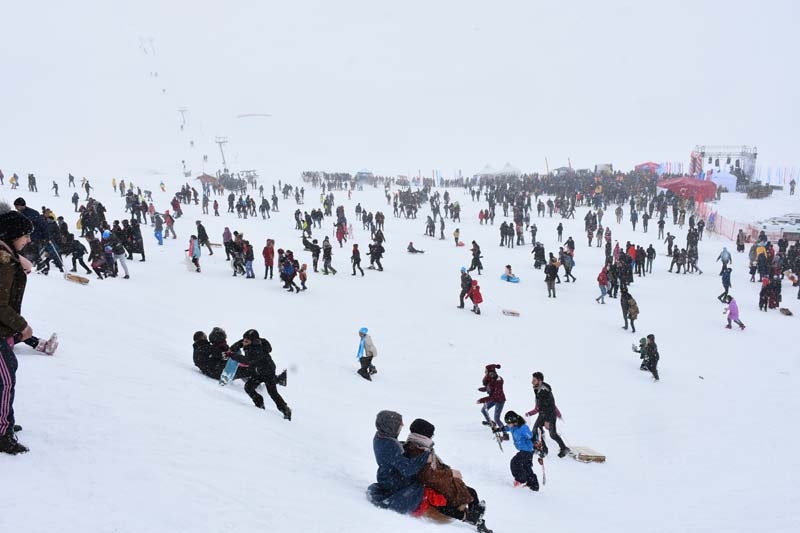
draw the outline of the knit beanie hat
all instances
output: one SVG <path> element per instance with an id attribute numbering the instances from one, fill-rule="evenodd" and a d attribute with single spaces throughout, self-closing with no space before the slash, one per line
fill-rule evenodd
<path id="1" fill-rule="evenodd" d="M 14 209 L 12 209 L 6 204 L 0 204 L 0 240 L 9 244 L 16 239 L 25 235 L 32 233 L 34 229 L 32 222 L 26 217 Z"/>
<path id="2" fill-rule="evenodd" d="M 429 422 L 423 419 L 416 419 L 410 424 L 409 430 L 411 433 L 415 433 L 429 438 L 432 438 L 435 430 L 435 426 Z"/>

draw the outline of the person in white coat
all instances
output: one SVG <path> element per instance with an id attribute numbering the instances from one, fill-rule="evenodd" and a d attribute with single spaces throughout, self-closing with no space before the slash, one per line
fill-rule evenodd
<path id="1" fill-rule="evenodd" d="M 376 374 L 377 370 L 372 363 L 373 358 L 377 356 L 377 350 L 366 327 L 359 328 L 360 343 L 357 356 L 360 363 L 360 368 L 357 372 L 360 376 L 367 380 L 371 381 L 371 375 Z"/>

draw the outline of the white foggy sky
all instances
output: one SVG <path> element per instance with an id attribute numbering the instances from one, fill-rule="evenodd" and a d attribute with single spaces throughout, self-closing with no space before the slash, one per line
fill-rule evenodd
<path id="1" fill-rule="evenodd" d="M 568 156 L 576 168 L 609 161 L 624 169 L 643 161 L 686 161 L 694 144 L 746 144 L 759 146 L 759 164 L 797 165 L 800 113 L 797 106 L 800 10 L 792 1 L 602 1 L 543 2 L 409 1 L 395 3 L 339 0 L 334 2 L 180 1 L 76 2 L 5 2 L 0 11 L 2 27 L 0 102 L 0 166 L 6 174 L 34 171 L 43 175 L 140 176 L 149 168 L 176 175 L 182 158 L 198 173 L 202 154 L 208 154 L 212 171 L 221 163 L 213 136 L 224 135 L 231 140 L 225 151 L 232 168 L 258 168 L 267 176 L 293 179 L 304 169 L 354 171 L 365 166 L 378 173 L 474 172 L 488 162 L 498 168 L 508 161 L 529 172 L 566 164 Z M 138 38 L 154 38 L 157 56 L 143 54 Z M 271 113 L 273 118 L 236 120 L 237 113 Z M 189 125 L 180 133 L 180 106 L 189 107 Z"/>

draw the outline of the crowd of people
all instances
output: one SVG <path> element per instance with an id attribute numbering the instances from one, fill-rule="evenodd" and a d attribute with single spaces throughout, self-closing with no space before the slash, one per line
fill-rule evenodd
<path id="1" fill-rule="evenodd" d="M 14 376 L 17 364 L 12 346 L 21 341 L 52 355 L 58 338 L 38 339 L 20 313 L 27 272 L 35 269 L 46 275 L 52 267 L 65 271 L 65 258 L 71 257 L 72 273 L 80 269 L 99 278 L 131 278 L 127 260 L 146 261 L 142 227 L 151 227 L 155 246 L 164 246 L 164 238 L 178 239 L 174 227 L 182 221 L 187 205 L 202 205 L 204 214 L 220 216 L 217 196 L 227 197 L 228 212 L 242 219 L 278 211 L 279 195 L 298 204 L 293 217 L 304 251 L 311 253 L 311 269 L 286 245 L 277 248 L 274 238 L 267 238 L 261 252 L 265 280 L 273 280 L 275 263 L 285 291 L 299 294 L 307 289 L 309 272 L 335 276 L 333 240 L 350 246 L 351 276 L 365 276 L 359 243 L 353 243 L 353 225 L 334 195 L 355 190 L 359 186 L 350 175 L 308 173 L 302 178 L 320 191 L 320 207 L 304 210 L 307 190 L 279 181 L 270 198 L 254 178 L 246 180 L 228 174 L 227 186 L 182 184 L 163 212 L 156 209 L 151 193 L 122 180 L 111 185 L 124 201 L 126 219 L 107 221 L 105 205 L 90 196 L 94 187 L 84 178 L 80 186 L 87 193 L 82 205 L 73 176 L 70 183 L 80 236 L 76 238 L 65 219 L 43 206 L 40 212 L 30 208 L 22 196 L 0 214 L 0 281 L 10 300 L 0 311 L 0 336 L 14 341 L 1 344 L 0 451 L 14 454 L 28 451 L 15 437 L 20 430 L 13 416 Z M 640 307 L 630 289 L 653 273 L 657 245 L 665 244 L 670 263 L 668 272 L 704 274 L 698 263 L 706 222 L 694 213 L 692 200 L 656 190 L 654 178 L 635 172 L 627 175 L 571 176 L 556 181 L 544 176 L 462 182 L 466 197 L 476 204 L 479 225 L 493 225 L 500 209 L 504 220 L 498 225 L 500 247 L 525 246 L 528 233 L 534 269 L 543 271 L 548 298 L 556 298 L 556 284 L 576 284 L 576 240 L 564 231 L 564 224 L 586 208 L 583 218 L 587 247 L 605 251 L 598 276 L 596 304 L 606 304 L 606 298 L 619 299 L 624 329 L 635 333 Z M 434 425 L 423 419 L 414 420 L 407 442 L 398 441 L 403 417 L 389 410 L 378 413 L 374 446 L 379 478 L 369 489 L 370 500 L 378 506 L 418 514 L 430 508 L 489 532 L 484 520 L 486 505 L 457 471 L 444 464 L 433 450 Z M 541 371 L 531 375 L 537 405 L 524 416 L 537 416 L 531 427 L 523 416 L 505 408 L 506 400 L 499 364 L 486 365 L 479 402 L 485 423 L 498 435 L 498 442 L 510 440 L 518 451 L 509 465 L 515 485 L 539 491 L 539 481 L 531 466 L 537 453 L 541 462 L 547 454 L 546 433 L 559 445 L 559 458 L 570 452 L 555 427 L 561 415 Z M 193 337 L 193 360 L 201 374 L 218 381 L 228 361 L 239 363 L 235 375 L 256 407 L 266 408 L 258 387 L 263 383 L 276 408 L 290 421 L 292 412 L 276 388 L 286 384 L 286 372 L 277 375 L 269 341 L 250 328 L 230 347 L 224 330 L 216 326 L 208 335 L 199 330 Z M 396 219 L 414 219 L 427 208 L 424 236 L 444 241 L 446 221 L 458 225 L 464 207 L 448 191 L 438 191 L 428 182 L 416 190 L 398 186 L 392 179 L 375 178 L 367 184 L 385 187 L 385 197 Z M 773 244 L 762 234 L 749 247 L 750 281 L 762 283 L 759 306 L 765 310 L 780 306 L 782 280 L 796 279 L 800 266 L 800 243 L 789 244 L 784 238 Z M 234 275 L 255 280 L 256 246 L 240 231 L 225 227 L 219 244 L 213 242 L 201 220 L 195 220 L 186 252 L 193 270 L 200 274 L 203 249 L 212 257 L 217 246 L 221 247 Z M 477 316 L 485 297 L 476 276 L 482 276 L 484 251 L 476 239 L 462 252 L 461 230 L 457 226 L 452 234 L 458 253 L 469 253 L 471 266 L 460 268 L 459 309 L 469 300 Z M 369 269 L 384 271 L 385 217 L 381 211 L 368 209 L 357 203 L 353 221 L 369 233 Z M 724 291 L 717 298 L 726 306 L 727 326 L 745 329 L 737 302 L 730 293 L 732 254 L 724 247 L 717 257 Z M 358 375 L 370 382 L 377 373 L 374 361 L 378 351 L 366 327 L 359 329 Z M 640 355 L 640 368 L 658 381 L 660 355 L 652 332 L 631 348 Z M 614 240 L 610 224 L 603 222 L 610 209 L 620 225 L 627 209 L 632 230 L 642 237 L 640 242 Z M 554 246 L 548 251 L 536 223 L 537 219 L 559 217 Z M 685 245 L 677 245 L 674 225 L 681 231 L 686 224 Z M 745 253 L 746 236 L 737 237 L 737 253 Z M 519 281 L 507 264 L 503 280 Z M 327 218 L 332 229 L 329 236 L 323 228 Z M 422 254 L 411 242 L 406 251 Z M 674 227 L 664 234 L 668 222 Z"/>

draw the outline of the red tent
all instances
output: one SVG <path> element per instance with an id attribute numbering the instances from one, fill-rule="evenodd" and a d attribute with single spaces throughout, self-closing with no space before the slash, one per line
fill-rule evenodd
<path id="1" fill-rule="evenodd" d="M 655 174 L 660 165 L 654 162 L 647 162 L 634 166 L 635 171 L 649 171 Z"/>
<path id="2" fill-rule="evenodd" d="M 713 182 L 686 177 L 670 179 L 662 180 L 658 182 L 658 187 L 670 190 L 677 195 L 683 198 L 693 198 L 697 201 L 701 202 L 711 200 L 715 197 L 716 191 L 716 186 Z"/>

